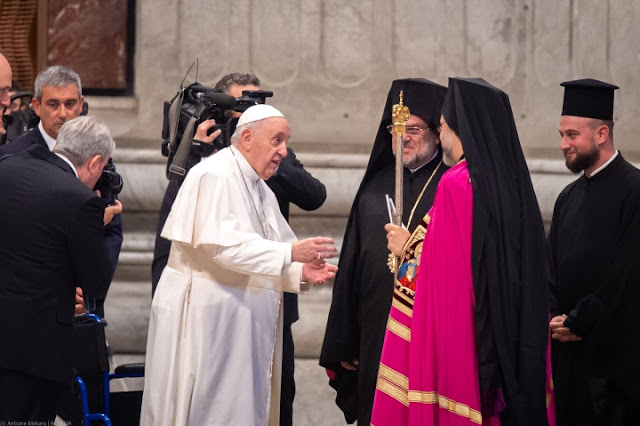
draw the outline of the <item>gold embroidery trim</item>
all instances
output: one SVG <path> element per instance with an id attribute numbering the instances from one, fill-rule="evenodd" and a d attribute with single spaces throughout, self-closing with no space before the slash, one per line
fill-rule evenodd
<path id="1" fill-rule="evenodd" d="M 407 393 L 402 391 L 389 383 L 379 378 L 376 386 L 377 390 L 386 394 L 390 397 L 408 407 L 409 403 Z"/>
<path id="2" fill-rule="evenodd" d="M 381 377 L 395 385 L 406 392 L 408 391 L 409 380 L 407 376 L 394 370 L 386 365 L 381 363 L 379 366 L 378 377 Z"/>
<path id="3" fill-rule="evenodd" d="M 426 229 L 420 223 L 410 236 L 403 247 L 401 258 L 401 262 L 411 259 L 414 255 L 412 248 L 413 245 L 424 240 L 426 233 Z"/>
<path id="4" fill-rule="evenodd" d="M 394 296 L 394 298 L 392 302 L 392 306 L 405 315 L 410 318 L 412 318 L 413 310 L 409 307 L 407 306 L 396 298 Z"/>
<path id="5" fill-rule="evenodd" d="M 383 364 L 380 364 L 378 374 L 378 378 L 376 386 L 377 389 L 406 406 L 409 404 L 408 395 L 408 378 L 402 374 L 390 368 Z"/>
<path id="6" fill-rule="evenodd" d="M 466 404 L 462 404 L 452 400 L 434 391 L 430 392 L 413 391 L 409 391 L 409 402 L 428 404 L 437 404 L 442 408 L 447 410 L 459 416 L 470 419 L 473 422 L 480 425 L 482 424 L 482 416 L 480 411 L 472 409 Z"/>
<path id="7" fill-rule="evenodd" d="M 411 341 L 411 332 L 410 328 L 409 328 L 390 317 L 389 316 L 387 324 L 387 329 L 399 337 L 409 342 Z"/>
<path id="8" fill-rule="evenodd" d="M 412 290 L 396 281 L 394 289 L 394 296 L 398 297 L 402 301 L 413 306 L 414 299 L 415 295 L 415 291 Z"/>
<path id="9" fill-rule="evenodd" d="M 415 291 L 408 288 L 404 286 L 396 280 L 394 291 L 394 296 L 399 298 L 403 301 L 413 306 L 415 294 Z"/>

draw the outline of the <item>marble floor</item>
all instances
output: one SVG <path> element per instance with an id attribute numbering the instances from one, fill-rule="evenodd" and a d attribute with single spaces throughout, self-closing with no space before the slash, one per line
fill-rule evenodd
<path id="1" fill-rule="evenodd" d="M 298 358 L 296 362 L 296 369 L 295 376 L 297 392 L 294 402 L 294 426 L 334 426 L 347 425 L 341 412 L 334 403 L 335 391 L 328 386 L 328 379 L 323 369 L 318 364 L 318 359 Z M 113 382 L 112 387 L 113 391 L 139 390 L 143 388 L 143 379 L 136 378 L 132 379 L 123 379 Z M 114 354 L 111 363 L 112 369 L 119 365 L 144 361 L 144 355 Z"/>

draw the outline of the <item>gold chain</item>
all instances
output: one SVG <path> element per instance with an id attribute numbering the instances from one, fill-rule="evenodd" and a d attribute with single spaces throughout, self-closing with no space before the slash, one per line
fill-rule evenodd
<path id="1" fill-rule="evenodd" d="M 442 159 L 434 170 L 429 178 L 423 187 L 410 213 L 406 230 L 409 230 L 412 219 L 416 209 L 426 189 L 429 185 L 442 163 Z M 387 266 L 389 267 L 391 273 L 395 273 L 398 267 L 399 267 L 400 259 L 392 253 L 389 253 L 388 256 Z"/>
<path id="2" fill-rule="evenodd" d="M 412 219 L 416 209 L 425 191 L 428 186 L 441 165 L 442 163 L 442 159 L 434 170 L 422 189 L 422 190 L 417 199 L 410 213 L 409 220 L 408 218 L 407 230 L 409 230 Z"/>

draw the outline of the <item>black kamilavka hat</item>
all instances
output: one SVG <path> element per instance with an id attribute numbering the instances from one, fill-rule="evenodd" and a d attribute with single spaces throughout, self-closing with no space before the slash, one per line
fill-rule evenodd
<path id="1" fill-rule="evenodd" d="M 606 120 L 613 120 L 614 91 L 620 87 L 597 80 L 588 78 L 584 79 L 569 81 L 561 83 L 561 86 L 565 87 L 562 115 L 585 117 Z"/>

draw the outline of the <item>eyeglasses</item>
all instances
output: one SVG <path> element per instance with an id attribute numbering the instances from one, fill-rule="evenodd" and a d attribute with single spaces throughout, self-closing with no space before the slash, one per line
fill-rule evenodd
<path id="1" fill-rule="evenodd" d="M 406 126 L 405 131 L 407 134 L 413 136 L 417 136 L 421 134 L 421 131 L 425 130 L 429 127 L 427 126 L 423 127 L 417 126 Z M 394 125 L 388 125 L 386 127 L 390 134 L 395 134 L 394 129 Z"/>

